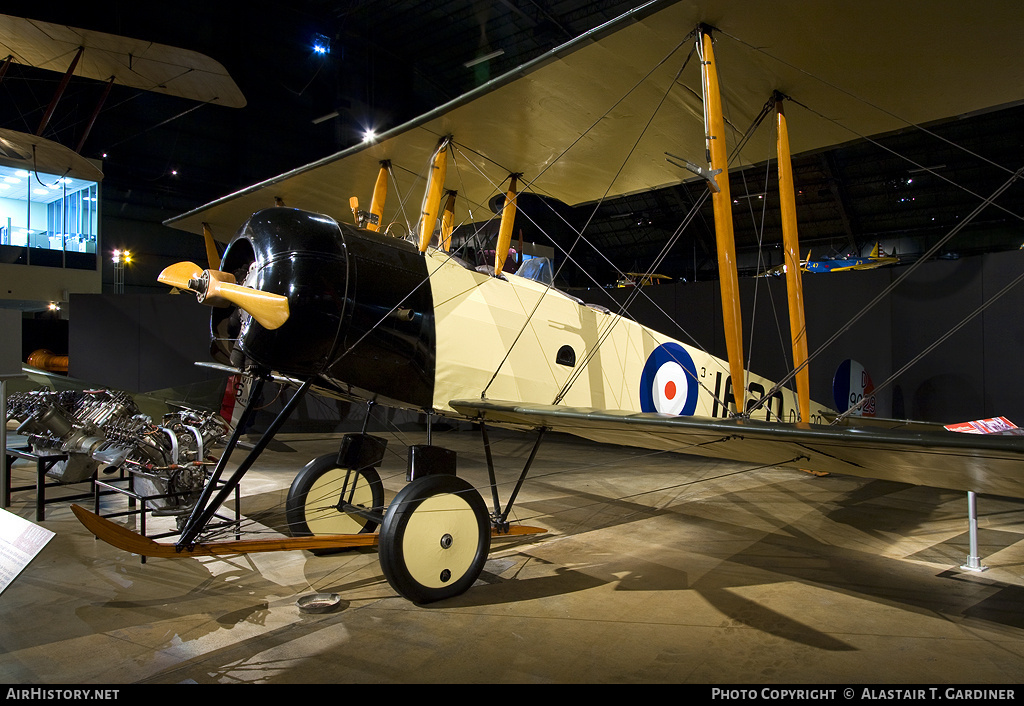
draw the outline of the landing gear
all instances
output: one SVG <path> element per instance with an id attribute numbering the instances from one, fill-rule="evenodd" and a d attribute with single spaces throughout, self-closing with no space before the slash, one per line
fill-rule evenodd
<path id="1" fill-rule="evenodd" d="M 381 530 L 379 544 L 380 565 L 388 582 L 399 594 L 416 603 L 424 604 L 456 596 L 467 590 L 478 578 L 486 561 L 490 546 L 491 528 L 488 511 L 478 492 L 466 481 L 449 474 L 435 474 L 418 477 L 403 488 L 389 505 Z"/>
<path id="2" fill-rule="evenodd" d="M 292 536 L 301 536 L 370 533 L 376 529 L 378 522 L 371 516 L 374 512 L 379 514 L 384 504 L 384 489 L 379 475 L 373 467 L 350 469 L 339 467 L 337 452 L 315 458 L 300 471 L 292 483 L 286 500 L 286 517 Z"/>

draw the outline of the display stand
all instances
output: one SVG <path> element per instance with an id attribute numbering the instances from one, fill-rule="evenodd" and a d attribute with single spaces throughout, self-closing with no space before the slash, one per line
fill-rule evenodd
<path id="1" fill-rule="evenodd" d="M 180 535 L 179 530 L 163 532 L 152 535 L 147 535 L 147 514 L 153 513 L 155 509 L 150 504 L 158 500 L 175 497 L 182 497 L 183 493 L 175 493 L 151 495 L 143 495 L 135 490 L 134 478 L 136 474 L 129 470 L 127 476 L 109 481 L 95 479 L 95 500 L 94 513 L 108 519 L 119 517 L 138 516 L 138 534 L 151 539 L 157 539 Z M 207 529 L 235 526 L 235 539 L 239 538 L 240 533 L 238 529 L 240 518 L 240 490 L 237 484 L 234 490 L 234 510 L 233 517 L 218 513 L 213 514 L 216 521 L 208 524 Z M 112 492 L 128 497 L 128 510 L 101 514 L 99 501 L 100 493 L 107 494 Z M 214 490 L 224 485 L 224 481 L 214 482 Z M 141 556 L 142 563 L 146 563 L 146 556 Z"/>

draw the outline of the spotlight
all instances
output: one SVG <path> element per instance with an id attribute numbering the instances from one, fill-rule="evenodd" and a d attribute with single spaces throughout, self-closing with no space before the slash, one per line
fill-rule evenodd
<path id="1" fill-rule="evenodd" d="M 330 39 L 324 35 L 320 34 L 315 35 L 312 48 L 314 53 L 318 55 L 326 55 L 330 53 Z"/>

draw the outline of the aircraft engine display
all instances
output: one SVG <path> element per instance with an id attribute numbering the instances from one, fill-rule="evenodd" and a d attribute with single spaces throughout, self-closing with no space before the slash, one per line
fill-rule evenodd
<path id="1" fill-rule="evenodd" d="M 132 397 L 125 392 L 100 389 L 77 391 L 44 390 L 14 393 L 9 396 L 7 420 L 19 420 L 18 433 L 26 436 L 33 452 L 40 455 L 67 454 L 68 458 L 54 463 L 47 475 L 58 482 L 71 483 L 87 480 L 96 472 L 131 471 L 134 475 L 134 489 L 141 496 L 167 496 L 148 501 L 155 514 L 174 515 L 188 514 L 207 480 L 206 466 L 211 446 L 223 441 L 228 429 L 222 418 L 215 413 L 184 409 L 164 415 L 159 425 L 141 412 Z"/>

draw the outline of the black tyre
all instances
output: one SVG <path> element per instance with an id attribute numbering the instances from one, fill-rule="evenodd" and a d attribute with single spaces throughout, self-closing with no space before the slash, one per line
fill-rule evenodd
<path id="1" fill-rule="evenodd" d="M 378 523 L 357 514 L 343 512 L 337 508 L 343 499 L 366 510 L 375 509 L 381 511 L 384 504 L 384 489 L 378 473 L 372 468 L 348 470 L 337 465 L 337 453 L 319 456 L 309 462 L 297 475 L 291 484 L 286 503 L 286 517 L 291 536 L 370 533 L 376 529 Z"/>
<path id="2" fill-rule="evenodd" d="M 467 482 L 453 475 L 438 474 L 421 477 L 411 482 L 397 495 L 389 506 L 380 532 L 379 557 L 385 578 L 398 593 L 415 603 L 424 604 L 456 596 L 466 591 L 478 578 L 487 559 L 491 535 L 488 511 L 479 493 Z"/>

